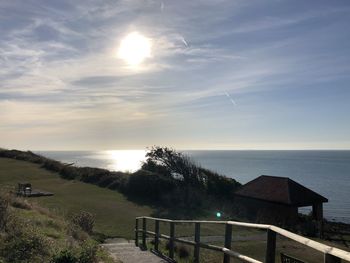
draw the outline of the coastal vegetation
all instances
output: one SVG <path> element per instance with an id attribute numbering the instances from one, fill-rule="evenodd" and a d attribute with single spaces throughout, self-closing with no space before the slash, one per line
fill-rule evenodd
<path id="1" fill-rule="evenodd" d="M 57 214 L 51 212 L 45 208 L 22 199 L 5 192 L 0 192 L 0 262 L 34 262 L 71 263 L 75 262 L 84 263 L 93 263 L 101 261 L 106 262 L 114 262 L 102 248 L 98 244 L 90 234 L 84 229 L 84 225 L 74 220 L 77 218 L 87 217 L 87 213 L 83 212 L 77 212 L 71 220 L 63 218 Z"/>
<path id="2" fill-rule="evenodd" d="M 79 211 L 85 211 L 94 215 L 94 235 L 97 235 L 97 239 L 101 240 L 107 237 L 116 237 L 133 238 L 134 217 L 144 215 L 150 215 L 155 211 L 152 207 L 144 205 L 140 205 L 130 201 L 122 194 L 116 191 L 75 180 L 68 180 L 61 178 L 58 173 L 50 171 L 41 167 L 41 165 L 24 161 L 6 158 L 0 158 L 0 185 L 3 191 L 15 193 L 16 189 L 17 183 L 25 181 L 31 183 L 34 189 L 39 189 L 53 192 L 54 196 L 35 198 L 23 198 L 30 202 L 35 203 L 42 207 L 46 208 L 53 213 L 67 218 Z"/>
<path id="3" fill-rule="evenodd" d="M 236 180 L 223 176 L 203 168 L 193 162 L 190 158 L 183 154 L 167 147 L 153 147 L 147 154 L 147 159 L 140 169 L 134 173 L 128 173 L 111 171 L 104 169 L 88 167 L 79 167 L 67 164 L 38 155 L 30 151 L 25 152 L 16 150 L 0 150 L 0 157 L 4 157 L 31 162 L 37 164 L 50 171 L 57 172 L 63 179 L 72 180 L 76 180 L 117 191 L 123 194 L 133 201 L 142 204 L 147 204 L 156 207 L 155 215 L 164 215 L 172 217 L 193 217 L 205 212 L 212 207 L 219 208 L 218 205 L 232 199 L 234 191 L 241 185 Z"/>

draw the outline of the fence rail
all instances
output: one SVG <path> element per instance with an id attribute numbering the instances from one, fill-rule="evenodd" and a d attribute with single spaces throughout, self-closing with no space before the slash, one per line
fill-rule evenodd
<path id="1" fill-rule="evenodd" d="M 202 248 L 222 252 L 224 255 L 223 263 L 229 263 L 231 258 L 231 257 L 239 259 L 244 262 L 253 263 L 264 263 L 262 262 L 236 252 L 231 249 L 232 237 L 232 226 L 239 226 L 267 230 L 267 240 L 265 258 L 265 263 L 275 263 L 276 245 L 276 235 L 278 234 L 316 250 L 324 254 L 324 263 L 339 263 L 343 260 L 350 261 L 350 252 L 345 251 L 337 248 L 328 246 L 323 244 L 301 236 L 281 228 L 273 225 L 248 223 L 232 221 L 213 221 L 179 220 L 173 220 L 143 216 L 136 218 L 135 231 L 135 245 L 146 248 L 147 235 L 154 237 L 154 250 L 159 254 L 159 239 L 161 238 L 169 240 L 169 258 L 174 260 L 174 254 L 175 242 L 186 244 L 194 247 L 194 262 L 199 263 L 200 248 Z M 225 242 L 224 247 L 216 246 L 200 242 L 200 232 L 202 224 L 218 224 L 225 225 Z M 187 240 L 175 237 L 175 225 L 184 223 L 194 224 L 194 228 L 195 232 L 194 241 Z M 159 222 L 169 223 L 169 236 L 160 233 Z M 147 221 L 155 221 L 154 232 L 147 230 Z M 142 233 L 142 242 L 140 245 L 139 234 Z M 142 227 L 140 230 L 139 226 L 140 221 L 142 221 Z"/>

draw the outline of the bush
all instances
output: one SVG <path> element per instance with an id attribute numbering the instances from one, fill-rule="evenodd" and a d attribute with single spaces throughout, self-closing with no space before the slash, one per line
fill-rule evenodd
<path id="1" fill-rule="evenodd" d="M 127 193 L 134 196 L 142 197 L 149 200 L 159 201 L 161 198 L 161 196 L 170 192 L 176 187 L 176 182 L 174 179 L 157 174 L 149 171 L 143 170 L 139 170 L 130 176 L 127 185 Z"/>
<path id="2" fill-rule="evenodd" d="M 0 248 L 0 255 L 4 258 L 6 262 L 14 262 L 18 263 L 23 262 L 42 262 L 46 260 L 42 260 L 49 255 L 49 248 L 47 240 L 42 235 L 38 233 L 36 229 L 26 225 L 20 225 L 16 220 L 11 223 L 15 225 L 12 225 L 9 229 L 8 227 L 7 233 L 4 237 L 3 241 Z"/>
<path id="3" fill-rule="evenodd" d="M 81 229 L 81 227 L 75 224 L 69 224 L 68 226 L 67 233 L 71 236 L 76 240 L 81 241 L 86 240 L 88 238 L 88 234 Z"/>
<path id="4" fill-rule="evenodd" d="M 302 224 L 301 225 L 301 231 L 303 235 L 310 237 L 316 237 L 318 235 L 318 231 L 317 222 L 310 220 L 308 220 Z"/>
<path id="5" fill-rule="evenodd" d="M 171 242 L 167 241 L 165 247 L 166 250 L 170 250 L 170 243 Z M 177 249 L 177 245 L 178 244 L 174 243 L 174 250 L 176 253 Z"/>
<path id="6" fill-rule="evenodd" d="M 8 210 L 9 202 L 8 197 L 3 194 L 0 194 L 0 230 L 1 230 L 6 227 L 7 221 L 8 223 L 9 213 L 9 208 Z"/>
<path id="7" fill-rule="evenodd" d="M 48 159 L 45 158 L 43 163 L 42 166 L 42 167 L 51 171 L 58 172 L 60 172 L 64 166 L 63 164 L 57 161 L 52 160 Z"/>
<path id="8" fill-rule="evenodd" d="M 92 214 L 88 212 L 83 211 L 78 214 L 74 215 L 73 214 L 72 221 L 73 223 L 78 226 L 84 231 L 90 234 L 93 232 L 93 229 L 95 221 L 94 217 Z"/>
<path id="9" fill-rule="evenodd" d="M 52 257 L 51 263 L 77 263 L 78 261 L 78 259 L 72 249 L 66 249 L 61 251 Z"/>
<path id="10" fill-rule="evenodd" d="M 60 171 L 60 173 L 61 177 L 68 180 L 79 179 L 79 168 L 71 166 L 64 166 Z"/>
<path id="11" fill-rule="evenodd" d="M 124 190 L 127 182 L 128 175 L 124 174 L 126 173 L 118 172 L 109 172 L 107 173 L 106 173 L 99 178 L 98 185 L 102 187 L 105 187 L 116 190 Z"/>
<path id="12" fill-rule="evenodd" d="M 112 190 L 118 190 L 121 192 L 126 193 L 127 191 L 127 186 L 129 175 L 124 174 L 119 172 L 112 172 L 110 178 L 111 176 L 112 180 L 108 186 L 106 187 Z"/>
<path id="13" fill-rule="evenodd" d="M 188 258 L 190 255 L 190 253 L 187 247 L 182 245 L 180 246 L 179 246 L 178 250 L 178 254 L 180 258 Z"/>
<path id="14" fill-rule="evenodd" d="M 94 241 L 89 240 L 82 243 L 81 243 L 79 247 L 74 248 L 72 247 L 62 250 L 53 256 L 51 260 L 51 263 L 94 263 L 99 261 L 99 248 L 98 244 Z"/>
<path id="15" fill-rule="evenodd" d="M 43 158 L 39 155 L 37 155 L 30 151 L 24 152 L 25 151 L 13 150 L 8 150 L 0 149 L 0 157 L 3 157 L 15 159 L 27 161 L 35 163 L 41 163 L 43 162 Z"/>
<path id="16" fill-rule="evenodd" d="M 16 198 L 14 198 L 11 203 L 12 206 L 16 208 L 28 210 L 31 210 L 32 208 L 30 204 L 29 205 L 28 201 L 22 199 Z"/>
<path id="17" fill-rule="evenodd" d="M 78 262 L 81 263 L 94 263 L 98 261 L 98 252 L 99 248 L 96 242 L 89 240 L 91 241 L 86 241 L 81 245 L 81 249 Z"/>
<path id="18" fill-rule="evenodd" d="M 235 180 L 218 174 L 206 169 L 200 168 L 201 172 L 205 174 L 207 179 L 207 186 L 206 186 L 208 195 L 209 194 L 219 198 L 228 198 L 230 199 L 234 197 L 234 193 L 241 184 L 239 183 Z"/>

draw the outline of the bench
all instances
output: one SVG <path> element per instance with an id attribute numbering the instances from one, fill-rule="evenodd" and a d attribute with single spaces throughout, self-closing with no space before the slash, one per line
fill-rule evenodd
<path id="1" fill-rule="evenodd" d="M 30 183 L 18 183 L 17 195 L 22 196 L 30 196 L 32 192 L 32 187 Z"/>

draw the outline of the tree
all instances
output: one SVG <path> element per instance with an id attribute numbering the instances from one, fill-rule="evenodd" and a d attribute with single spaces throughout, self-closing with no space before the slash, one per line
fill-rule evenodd
<path id="1" fill-rule="evenodd" d="M 196 205 L 199 197 L 201 192 L 204 193 L 205 191 L 206 179 L 205 174 L 201 173 L 200 167 L 195 164 L 189 157 L 180 152 L 178 152 L 173 149 L 166 147 L 153 146 L 150 151 L 146 155 L 147 159 L 143 166 L 143 169 L 150 170 L 154 172 L 160 173 L 165 176 L 169 176 L 178 181 L 180 189 L 182 188 L 183 196 L 177 196 L 178 201 L 182 199 L 184 205 L 189 208 Z M 189 195 L 191 191 L 192 195 Z M 198 198 L 194 198 L 197 196 Z"/>
<path id="2" fill-rule="evenodd" d="M 147 158 L 142 167 L 142 169 L 152 172 L 166 178 L 169 178 L 175 181 L 178 187 L 174 188 L 173 191 L 169 192 L 169 196 L 173 201 L 170 203 L 179 205 L 183 208 L 192 209 L 196 209 L 204 205 L 207 201 L 211 202 L 213 199 L 222 201 L 226 200 L 231 202 L 234 195 L 234 191 L 241 185 L 236 180 L 218 174 L 207 169 L 202 168 L 194 162 L 186 155 L 171 148 L 155 146 L 150 149 L 146 155 Z"/>
<path id="3" fill-rule="evenodd" d="M 157 172 L 162 172 L 162 174 L 166 176 L 170 176 L 182 182 L 184 186 L 204 187 L 206 183 L 206 179 L 205 174 L 201 172 L 201 168 L 197 165 L 186 155 L 171 148 L 157 146 L 153 146 L 150 151 L 146 155 L 147 159 L 143 166 L 143 168 L 147 170 L 151 170 Z"/>

